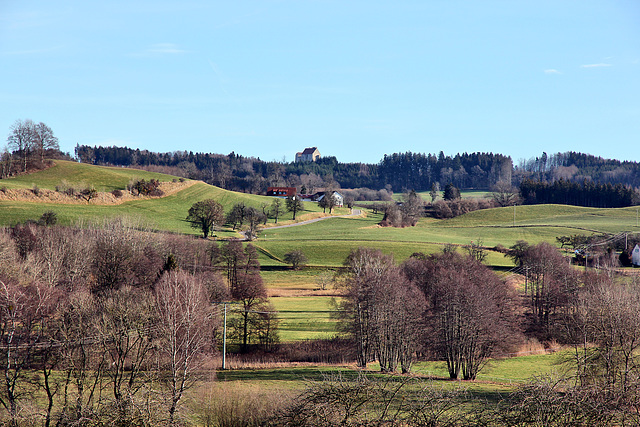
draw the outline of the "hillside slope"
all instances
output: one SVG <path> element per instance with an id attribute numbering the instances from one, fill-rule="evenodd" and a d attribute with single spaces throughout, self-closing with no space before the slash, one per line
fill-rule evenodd
<path id="1" fill-rule="evenodd" d="M 57 161 L 55 165 L 45 170 L 0 181 L 0 192 L 5 194 L 4 201 L 0 196 L 0 225 L 11 225 L 30 219 L 37 219 L 46 211 L 55 211 L 61 224 L 91 221 L 117 216 L 131 216 L 155 229 L 188 234 L 197 234 L 185 220 L 188 210 L 192 204 L 198 201 L 211 198 L 221 203 L 227 213 L 235 203 L 242 203 L 260 209 L 264 206 L 270 206 L 274 198 L 264 196 L 233 192 L 209 185 L 199 181 L 180 183 L 177 177 L 133 169 L 96 166 L 65 161 Z M 30 191 L 34 186 L 54 193 L 56 186 L 80 188 L 93 185 L 98 191 L 110 191 L 114 189 L 125 189 L 128 183 L 136 179 L 157 179 L 171 186 L 173 181 L 178 181 L 175 185 L 181 187 L 177 191 L 160 198 L 150 198 L 130 197 L 127 201 L 116 204 L 100 202 L 106 197 L 99 197 L 89 202 L 71 204 L 63 199 L 56 201 L 42 194 L 36 195 Z M 321 210 L 315 203 L 305 203 L 305 212 L 299 213 L 299 220 L 319 215 Z M 18 194 L 20 189 L 25 197 L 6 197 L 9 193 L 13 195 Z M 222 235 L 237 236 L 236 232 L 223 232 Z M 287 214 L 281 221 L 290 219 L 291 214 Z"/>

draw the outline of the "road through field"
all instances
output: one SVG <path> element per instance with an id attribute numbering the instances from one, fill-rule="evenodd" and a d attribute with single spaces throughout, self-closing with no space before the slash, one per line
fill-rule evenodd
<path id="1" fill-rule="evenodd" d="M 359 216 L 361 214 L 361 210 L 357 209 L 353 209 L 351 214 L 346 215 L 332 216 L 316 218 L 308 220 L 290 224 L 270 227 L 264 228 L 261 230 L 271 230 L 291 227 L 305 225 L 312 223 L 317 222 L 328 219 L 335 218 L 343 218 Z"/>

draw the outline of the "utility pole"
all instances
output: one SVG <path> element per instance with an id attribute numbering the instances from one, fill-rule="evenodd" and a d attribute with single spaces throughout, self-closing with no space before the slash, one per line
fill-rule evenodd
<path id="1" fill-rule="evenodd" d="M 238 304 L 233 302 L 212 302 L 212 304 L 223 305 L 223 333 L 222 366 L 222 370 L 226 370 L 226 355 L 227 321 L 227 304 Z"/>
<path id="2" fill-rule="evenodd" d="M 222 370 L 226 370 L 226 335 L 227 321 L 227 303 L 224 303 L 223 327 L 223 357 Z"/>

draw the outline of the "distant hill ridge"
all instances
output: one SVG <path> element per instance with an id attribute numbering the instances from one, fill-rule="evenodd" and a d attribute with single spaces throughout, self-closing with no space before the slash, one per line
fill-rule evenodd
<path id="1" fill-rule="evenodd" d="M 182 151 L 159 153 L 125 147 L 106 147 L 78 145 L 75 150 L 77 158 L 83 162 L 100 165 L 133 166 L 203 181 L 230 190 L 264 194 L 267 186 L 282 185 L 304 187 L 306 193 L 335 182 L 343 188 L 353 188 L 366 187 L 376 189 L 388 188 L 396 192 L 412 189 L 418 191 L 429 191 L 435 186 L 442 190 L 449 182 L 461 189 L 489 189 L 498 182 L 507 181 L 518 187 L 524 179 L 551 182 L 561 179 L 572 182 L 588 181 L 605 184 L 619 184 L 640 188 L 640 163 L 608 159 L 578 152 L 567 152 L 541 156 L 521 161 L 515 166 L 511 157 L 500 154 L 476 152 L 446 155 L 441 150 L 437 155 L 409 152 L 386 155 L 377 164 L 357 163 L 341 163 L 333 156 L 325 156 L 314 162 L 267 162 L 257 158 L 240 156 L 233 152 L 229 154 L 197 153 Z"/>

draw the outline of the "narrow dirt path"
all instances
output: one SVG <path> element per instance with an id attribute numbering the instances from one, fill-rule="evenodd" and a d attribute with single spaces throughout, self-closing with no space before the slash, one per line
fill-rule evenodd
<path id="1" fill-rule="evenodd" d="M 351 214 L 346 215 L 332 216 L 316 218 L 296 223 L 270 227 L 260 229 L 260 231 L 264 231 L 292 227 L 305 225 L 317 222 L 324 220 L 335 218 L 341 218 L 356 217 L 362 214 L 360 209 L 353 209 Z M 249 241 L 244 231 L 239 232 L 243 237 L 244 241 Z"/>
<path id="2" fill-rule="evenodd" d="M 264 228 L 263 227 L 262 231 L 267 230 L 271 230 L 298 226 L 305 225 L 316 222 L 333 218 L 342 218 L 353 217 L 361 215 L 361 209 L 353 209 L 351 214 L 346 215 L 332 216 L 316 218 L 296 223 L 270 227 Z"/>

